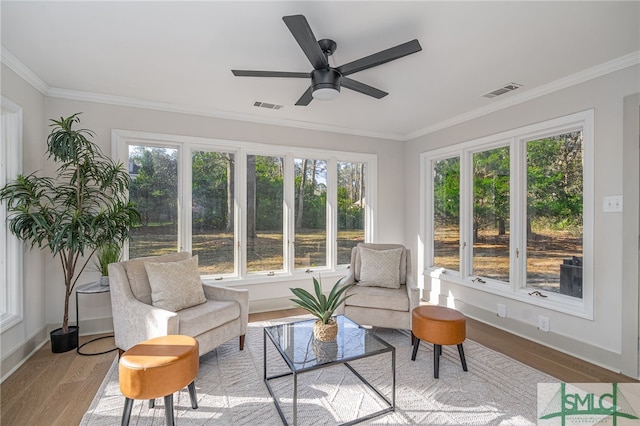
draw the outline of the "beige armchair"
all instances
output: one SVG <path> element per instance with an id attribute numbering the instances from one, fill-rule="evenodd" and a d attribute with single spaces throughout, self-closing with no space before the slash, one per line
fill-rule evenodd
<path id="1" fill-rule="evenodd" d="M 388 328 L 402 329 L 411 331 L 412 310 L 419 305 L 419 291 L 411 274 L 410 250 L 406 249 L 403 245 L 393 244 L 369 244 L 361 243 L 352 249 L 350 269 L 349 274 L 340 281 L 342 285 L 358 282 L 345 293 L 351 296 L 335 313 L 344 315 L 360 324 Z"/>
<path id="2" fill-rule="evenodd" d="M 197 305 L 178 310 L 174 312 L 152 305 L 152 290 L 145 264 L 156 262 L 179 262 L 191 259 L 190 253 L 182 252 L 162 256 L 138 258 L 108 265 L 114 329 L 115 343 L 118 348 L 124 351 L 141 342 L 156 337 L 175 334 L 190 335 L 199 342 L 199 355 L 203 355 L 234 337 L 239 337 L 240 350 L 243 349 L 248 320 L 248 291 L 239 289 L 209 285 L 201 282 L 205 297 Z"/>

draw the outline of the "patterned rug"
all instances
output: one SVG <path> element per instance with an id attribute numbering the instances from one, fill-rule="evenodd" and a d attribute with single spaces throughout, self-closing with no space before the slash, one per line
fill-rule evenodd
<path id="1" fill-rule="evenodd" d="M 469 340 L 463 343 L 469 372 L 463 372 L 456 346 L 442 348 L 439 379 L 433 379 L 433 345 L 421 344 L 416 361 L 411 361 L 410 337 L 402 331 L 376 328 L 378 335 L 396 347 L 396 411 L 368 420 L 363 424 L 480 425 L 522 425 L 537 424 L 537 383 L 559 382 L 555 378 Z M 274 321 L 250 323 L 244 351 L 238 351 L 238 340 L 234 339 L 202 357 L 196 384 L 199 408 L 192 410 L 187 389 L 174 394 L 176 425 L 278 425 L 283 424 L 263 380 L 263 326 L 309 318 L 293 317 Z M 298 425 L 329 425 L 345 422 L 385 408 L 383 401 L 342 365 L 338 365 L 298 375 Z M 119 390 L 117 362 L 112 365 L 80 425 L 114 425 L 120 423 L 124 400 Z M 386 395 L 391 395 L 390 354 L 383 354 L 349 363 L 364 377 Z M 155 409 L 149 409 L 146 401 L 135 401 L 131 417 L 131 425 L 164 425 L 164 402 L 158 398 Z M 288 377 L 271 382 L 289 422 L 292 418 L 292 379 Z M 286 366 L 269 341 L 268 345 L 269 375 L 286 370 Z"/>

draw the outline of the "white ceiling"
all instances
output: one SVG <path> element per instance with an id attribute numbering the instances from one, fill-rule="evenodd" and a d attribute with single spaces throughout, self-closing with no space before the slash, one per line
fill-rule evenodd
<path id="1" fill-rule="evenodd" d="M 35 2 L 1 0 L 2 61 L 33 80 L 48 95 L 152 107 L 224 117 L 404 140 L 610 71 L 638 63 L 640 56 L 640 1 L 566 2 L 418 2 L 343 1 L 233 2 L 208 1 L 192 2 Z M 304 14 L 317 38 L 333 38 L 339 47 L 329 61 L 334 67 L 416 38 L 424 49 L 420 52 L 349 77 L 390 93 L 380 100 L 345 89 L 336 101 L 313 101 L 307 108 L 293 105 L 310 84 L 305 79 L 233 77 L 230 69 L 248 69 L 305 72 L 313 69 L 282 20 L 283 15 Z M 522 89 L 490 100 L 482 96 L 512 81 L 523 85 Z M 284 105 L 279 111 L 253 107 L 255 100 Z"/>

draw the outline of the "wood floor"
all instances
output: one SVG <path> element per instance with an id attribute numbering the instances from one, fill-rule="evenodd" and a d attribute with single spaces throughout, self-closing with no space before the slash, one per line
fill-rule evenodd
<path id="1" fill-rule="evenodd" d="M 62 354 L 52 354 L 49 345 L 44 345 L 37 353 L 1 384 L 0 425 L 22 426 L 77 425 L 86 411 L 115 356 L 115 352 L 94 356 L 80 356 L 74 351 Z M 473 320 L 467 319 L 467 337 L 488 347 L 556 377 L 562 381 L 575 383 L 596 382 L 635 382 L 630 378 L 604 369 Z M 304 313 L 296 309 L 265 313 L 251 314 L 249 320 L 255 322 Z M 99 352 L 113 347 L 113 338 L 98 340 L 82 349 L 87 352 Z M 98 336 L 86 336 L 81 338 L 80 344 Z"/>

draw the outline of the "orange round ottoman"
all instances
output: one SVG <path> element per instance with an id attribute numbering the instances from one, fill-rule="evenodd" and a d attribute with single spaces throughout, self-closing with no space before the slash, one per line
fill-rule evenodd
<path id="1" fill-rule="evenodd" d="M 422 306 L 415 308 L 412 312 L 412 331 L 414 338 L 414 346 L 412 356 L 414 362 L 421 339 L 434 345 L 434 378 L 439 378 L 439 360 L 442 350 L 442 345 L 457 345 L 462 365 L 464 371 L 468 372 L 462 343 L 466 338 L 466 320 L 465 316 L 456 310 L 440 306 Z"/>
<path id="2" fill-rule="evenodd" d="M 192 408 L 198 408 L 194 381 L 199 369 L 199 346 L 197 341 L 190 336 L 178 335 L 169 335 L 155 338 L 145 341 L 132 347 L 121 355 L 119 362 L 119 382 L 121 391 L 125 397 L 125 403 L 122 420 L 122 424 L 128 426 L 134 399 L 148 399 L 150 403 L 150 408 L 154 408 L 155 398 L 164 397 L 166 425 L 174 425 L 173 402 L 173 393 L 188 386 Z"/>

